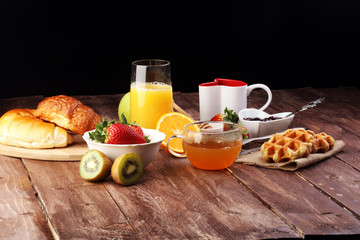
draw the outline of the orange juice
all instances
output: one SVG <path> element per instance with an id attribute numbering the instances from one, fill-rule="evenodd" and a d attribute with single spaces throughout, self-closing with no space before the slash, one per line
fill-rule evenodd
<path id="1" fill-rule="evenodd" d="M 194 166 L 201 169 L 210 170 L 223 169 L 231 166 L 236 159 L 241 150 L 242 146 L 242 141 L 225 142 L 221 143 L 218 142 L 190 143 L 183 141 L 183 148 L 186 154 L 186 156 Z"/>
<path id="2" fill-rule="evenodd" d="M 164 114 L 173 111 L 173 106 L 172 87 L 164 83 L 155 82 L 149 83 L 137 83 L 135 82 L 131 84 L 130 97 L 130 114 L 131 122 L 137 121 L 136 123 L 145 128 L 155 129 L 158 119 Z"/>

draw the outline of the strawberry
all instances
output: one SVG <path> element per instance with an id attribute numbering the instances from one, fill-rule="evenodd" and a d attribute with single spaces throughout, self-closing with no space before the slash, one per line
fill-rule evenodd
<path id="1" fill-rule="evenodd" d="M 135 133 L 136 131 L 139 135 L 144 136 L 144 133 L 141 127 L 137 125 L 129 125 L 131 128 L 135 130 Z"/>
<path id="2" fill-rule="evenodd" d="M 243 126 L 242 127 L 241 123 L 238 124 L 241 125 L 241 132 L 242 132 L 243 139 L 249 139 L 250 137 L 248 129 Z"/>
<path id="3" fill-rule="evenodd" d="M 236 112 L 234 112 L 234 110 L 229 109 L 226 107 L 223 114 L 222 113 L 215 115 L 212 119 L 211 117 L 210 121 L 226 121 L 235 123 L 239 123 L 240 127 L 241 125 L 241 130 L 243 137 L 243 139 L 248 139 L 250 138 L 249 131 L 243 126 L 239 122 L 239 118 Z"/>
<path id="4" fill-rule="evenodd" d="M 224 114 L 218 114 L 216 115 L 209 120 L 211 121 L 223 121 Z"/>
<path id="5" fill-rule="evenodd" d="M 136 144 L 145 143 L 147 142 L 144 137 L 137 132 L 131 127 L 127 125 L 120 123 L 115 123 L 110 126 L 107 130 L 107 136 L 105 140 L 105 143 L 112 144 Z"/>
<path id="6" fill-rule="evenodd" d="M 229 109 L 226 107 L 223 114 L 218 114 L 214 116 L 214 117 L 209 120 L 212 121 L 226 121 L 236 123 L 238 123 L 239 119 L 237 113 L 230 109 Z"/>
<path id="7" fill-rule="evenodd" d="M 97 124 L 95 131 L 89 133 L 89 137 L 94 141 L 102 143 L 113 144 L 137 144 L 149 142 L 149 141 L 145 136 L 144 138 L 144 133 L 140 134 L 134 129 L 129 125 L 124 124 L 120 123 L 116 123 L 115 120 L 109 121 L 108 123 L 107 118 Z M 139 126 L 138 129 L 142 130 Z"/>
<path id="8" fill-rule="evenodd" d="M 122 113 L 121 118 L 121 123 L 127 125 L 128 125 L 134 129 L 137 133 L 143 136 L 144 136 L 143 130 L 141 128 L 138 124 L 134 122 L 132 123 L 128 123 L 128 121 L 125 115 L 123 114 L 125 113 Z"/>
<path id="9" fill-rule="evenodd" d="M 128 125 L 132 128 L 139 134 L 144 137 L 147 143 L 151 142 L 150 138 L 148 137 L 150 136 L 145 136 L 145 135 L 142 129 L 136 122 L 128 123 L 128 119 L 127 121 L 125 114 L 124 116 L 124 113 L 122 113 L 121 118 L 121 123 Z"/>

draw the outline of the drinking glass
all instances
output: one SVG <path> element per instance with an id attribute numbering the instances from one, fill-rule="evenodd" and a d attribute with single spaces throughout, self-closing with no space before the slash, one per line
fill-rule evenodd
<path id="1" fill-rule="evenodd" d="M 172 152 L 175 156 L 182 157 L 187 157 L 194 167 L 201 169 L 210 170 L 218 170 L 226 168 L 230 166 L 234 163 L 240 152 L 242 147 L 242 134 L 240 125 L 236 123 L 211 121 L 199 121 L 201 122 L 196 122 L 185 125 L 182 134 L 175 135 L 170 137 L 167 142 L 168 151 Z M 169 147 L 169 143 L 172 139 L 177 137 L 182 138 L 182 143 L 185 154 L 175 152 Z"/>
<path id="2" fill-rule="evenodd" d="M 140 60 L 132 62 L 130 94 L 130 114 L 131 122 L 135 122 L 145 128 L 155 129 L 158 119 L 164 114 L 173 111 L 173 96 L 171 82 L 171 75 L 170 62 L 166 60 L 152 59 L 145 60 Z"/>

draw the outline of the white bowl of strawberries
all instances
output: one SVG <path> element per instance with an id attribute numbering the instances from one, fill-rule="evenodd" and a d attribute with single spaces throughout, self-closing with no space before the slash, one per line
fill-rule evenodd
<path id="1" fill-rule="evenodd" d="M 86 142 L 90 150 L 95 149 L 104 153 L 110 160 L 114 161 L 119 156 L 125 153 L 137 153 L 142 157 L 144 168 L 153 161 L 160 148 L 161 143 L 165 138 L 165 134 L 153 129 L 147 129 L 131 124 L 116 123 L 113 121 L 108 122 L 105 118 L 103 122 L 98 123 L 95 129 L 84 133 L 83 138 Z"/>

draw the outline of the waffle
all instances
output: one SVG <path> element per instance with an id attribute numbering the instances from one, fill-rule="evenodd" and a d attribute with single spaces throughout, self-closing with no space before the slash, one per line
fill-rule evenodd
<path id="1" fill-rule="evenodd" d="M 330 150 L 334 147 L 335 141 L 333 137 L 329 135 L 328 135 L 324 132 L 322 132 L 318 134 L 313 135 L 315 136 L 315 143 L 313 146 L 312 154 L 313 153 L 324 153 Z"/>
<path id="2" fill-rule="evenodd" d="M 266 162 L 283 162 L 299 158 L 306 157 L 312 153 L 315 142 L 316 141 L 314 132 L 309 130 L 301 129 L 289 129 L 281 134 L 275 134 L 266 142 L 262 145 L 261 150 L 263 158 Z"/>

